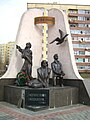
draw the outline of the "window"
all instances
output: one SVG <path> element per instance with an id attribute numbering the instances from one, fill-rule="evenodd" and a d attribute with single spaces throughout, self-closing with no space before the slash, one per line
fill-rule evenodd
<path id="1" fill-rule="evenodd" d="M 85 66 L 78 66 L 79 71 L 81 69 L 85 69 Z"/>
<path id="2" fill-rule="evenodd" d="M 81 40 L 82 41 L 84 41 L 82 37 Z"/>
<path id="3" fill-rule="evenodd" d="M 85 34 L 89 34 L 90 32 L 90 31 L 86 30 L 88 31 L 85 31 Z"/>
<path id="4" fill-rule="evenodd" d="M 79 48 L 79 44 L 73 44 L 74 49 L 75 48 Z"/>
<path id="5" fill-rule="evenodd" d="M 79 55 L 85 55 L 85 51 L 79 51 Z"/>
<path id="6" fill-rule="evenodd" d="M 78 14 L 85 14 L 85 11 L 83 10 L 78 10 Z"/>
<path id="7" fill-rule="evenodd" d="M 83 34 L 82 30 L 80 33 Z"/>
<path id="8" fill-rule="evenodd" d="M 90 48 L 90 44 L 78 44 L 78 46 L 82 48 L 82 47 L 85 48 Z"/>
<path id="9" fill-rule="evenodd" d="M 78 27 L 84 27 L 84 24 L 78 24 Z"/>
<path id="10" fill-rule="evenodd" d="M 90 14 L 90 10 L 85 10 L 85 14 Z"/>
<path id="11" fill-rule="evenodd" d="M 72 37 L 72 40 L 74 40 L 74 37 Z"/>
<path id="12" fill-rule="evenodd" d="M 78 62 L 85 62 L 85 58 L 78 58 Z"/>
<path id="13" fill-rule="evenodd" d="M 74 51 L 74 55 L 79 55 L 79 51 Z"/>
<path id="14" fill-rule="evenodd" d="M 74 24 L 70 24 L 70 27 L 76 27 L 76 25 Z"/>
<path id="15" fill-rule="evenodd" d="M 90 18 L 86 18 L 86 20 L 90 20 Z"/>
<path id="16" fill-rule="evenodd" d="M 89 25 L 86 26 L 89 27 Z"/>
<path id="17" fill-rule="evenodd" d="M 85 51 L 85 55 L 90 55 L 90 52 L 89 51 Z"/>
<path id="18" fill-rule="evenodd" d="M 88 58 L 88 62 L 90 62 L 90 58 Z"/>
<path id="19" fill-rule="evenodd" d="M 85 17 L 83 17 L 79 16 L 78 19 L 78 20 L 83 21 L 85 21 Z"/>
<path id="20" fill-rule="evenodd" d="M 89 41 L 90 39 L 90 37 L 85 37 L 84 39 L 85 41 Z"/>

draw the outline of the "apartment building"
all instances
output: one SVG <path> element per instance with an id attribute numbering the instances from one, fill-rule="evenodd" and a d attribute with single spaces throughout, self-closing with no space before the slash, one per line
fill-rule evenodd
<path id="1" fill-rule="evenodd" d="M 12 55 L 15 43 L 16 42 L 9 42 L 6 44 L 0 44 L 0 63 L 7 64 L 9 64 L 11 58 L 11 54 Z"/>
<path id="2" fill-rule="evenodd" d="M 6 44 L 0 44 L 0 63 L 2 63 L 0 64 L 5 63 L 6 59 Z"/>
<path id="3" fill-rule="evenodd" d="M 7 63 L 9 63 L 11 59 L 12 53 L 13 55 L 13 51 L 15 44 L 15 42 L 8 42 L 6 45 L 6 59 Z"/>
<path id="4" fill-rule="evenodd" d="M 79 72 L 83 73 L 84 72 L 90 73 L 90 5 L 78 5 L 66 4 L 48 3 L 27 3 L 27 9 L 34 8 L 44 8 L 48 9 L 55 8 L 63 10 L 66 14 L 67 15 L 70 28 L 72 40 L 74 52 L 76 62 Z"/>

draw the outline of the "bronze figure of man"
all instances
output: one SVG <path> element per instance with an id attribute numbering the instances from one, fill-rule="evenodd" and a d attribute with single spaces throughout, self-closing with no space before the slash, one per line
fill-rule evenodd
<path id="1" fill-rule="evenodd" d="M 58 54 L 56 54 L 52 57 L 54 57 L 54 61 L 51 63 L 52 73 L 52 77 L 54 81 L 54 87 L 57 83 L 56 84 L 58 78 L 60 80 L 59 83 L 60 81 L 60 86 L 64 85 L 63 84 L 63 76 L 65 75 L 62 69 L 62 64 L 61 64 L 59 60 L 58 62 Z"/>

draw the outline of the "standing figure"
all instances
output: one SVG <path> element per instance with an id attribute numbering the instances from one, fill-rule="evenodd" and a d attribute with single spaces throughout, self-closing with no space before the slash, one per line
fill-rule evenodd
<path id="1" fill-rule="evenodd" d="M 48 68 L 48 62 L 45 60 L 44 59 L 41 63 L 41 67 L 37 69 L 38 79 L 41 83 L 42 81 L 42 84 L 45 86 L 43 87 L 48 87 L 49 85 L 49 81 L 51 70 L 52 69 Z"/>
<path id="2" fill-rule="evenodd" d="M 31 78 L 32 74 L 31 76 L 32 72 L 32 51 L 30 50 L 31 46 L 31 43 L 29 41 L 27 44 L 26 42 L 26 46 L 23 50 L 20 46 L 16 45 L 16 47 L 19 51 L 20 52 L 22 53 L 22 58 L 25 59 L 23 66 L 21 70 L 22 72 L 24 70 L 28 76 L 30 80 Z"/>
<path id="3" fill-rule="evenodd" d="M 57 83 L 56 82 L 58 78 L 60 81 L 60 86 L 63 86 L 63 76 L 65 75 L 62 69 L 62 65 L 58 60 L 58 55 L 56 54 L 52 57 L 54 57 L 54 61 L 51 63 L 52 73 L 52 77 L 54 81 L 54 87 Z"/>

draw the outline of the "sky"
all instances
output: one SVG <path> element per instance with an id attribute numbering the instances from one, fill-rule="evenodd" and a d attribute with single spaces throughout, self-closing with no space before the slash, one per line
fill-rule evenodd
<path id="1" fill-rule="evenodd" d="M 27 3 L 41 3 L 41 2 L 38 1 L 40 0 L 0 0 L 0 44 L 4 44 L 9 42 L 11 41 L 15 41 L 16 39 L 17 32 L 19 27 L 20 21 L 22 15 L 27 9 Z M 51 3 L 56 2 L 60 4 L 79 4 L 86 5 L 90 5 L 90 1 L 88 0 L 42 0 L 42 3 L 47 3 Z"/>

